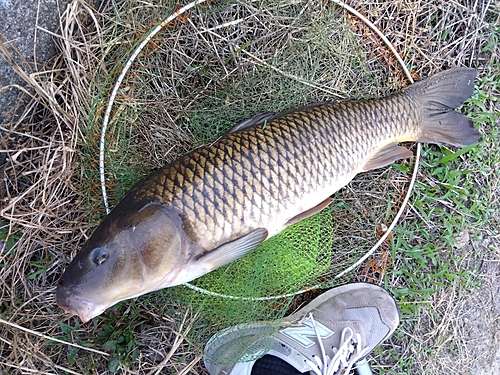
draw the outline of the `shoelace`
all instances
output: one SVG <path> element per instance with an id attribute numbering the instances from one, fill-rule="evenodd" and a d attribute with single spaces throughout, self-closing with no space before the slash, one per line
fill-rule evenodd
<path id="1" fill-rule="evenodd" d="M 307 364 L 311 367 L 313 372 L 317 375 L 335 375 L 341 368 L 345 368 L 345 374 L 349 374 L 354 364 L 355 363 L 365 357 L 369 350 L 369 346 L 362 349 L 360 333 L 356 333 L 356 340 L 354 340 L 354 331 L 349 327 L 344 328 L 341 334 L 341 339 L 339 348 L 333 348 L 333 357 L 331 358 L 327 355 L 318 329 L 314 320 L 312 313 L 309 314 L 309 315 L 317 337 L 321 351 L 322 359 L 316 355 L 314 358 L 315 362 L 306 359 Z"/>

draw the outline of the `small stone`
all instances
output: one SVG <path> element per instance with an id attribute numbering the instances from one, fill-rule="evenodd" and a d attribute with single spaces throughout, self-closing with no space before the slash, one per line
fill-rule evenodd
<path id="1" fill-rule="evenodd" d="M 460 249 L 466 246 L 469 242 L 470 238 L 469 234 L 467 230 L 465 230 L 457 235 L 455 238 L 456 243 L 454 245 L 455 248 Z"/>

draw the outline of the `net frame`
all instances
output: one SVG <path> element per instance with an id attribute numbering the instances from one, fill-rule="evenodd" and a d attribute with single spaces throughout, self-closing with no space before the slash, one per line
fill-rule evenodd
<path id="1" fill-rule="evenodd" d="M 144 35 L 142 39 L 125 63 L 111 91 L 103 118 L 99 147 L 99 172 L 103 202 L 107 215 L 110 212 L 106 187 L 105 162 L 105 151 L 106 133 L 110 120 L 114 102 L 123 81 L 134 61 L 148 43 L 167 25 L 196 6 L 203 4 L 209 0 L 195 0 L 181 7 L 165 18 L 157 25 Z M 417 143 L 415 158 L 412 174 L 407 190 L 401 205 L 394 218 L 377 242 L 361 257 L 353 264 L 333 277 L 333 280 L 337 280 L 358 267 L 370 257 L 388 239 L 404 211 L 410 198 L 417 176 L 421 151 L 421 144 Z M 333 286 L 333 282 L 323 284 L 316 284 L 310 287 L 291 293 L 262 297 L 253 297 L 235 296 L 214 292 L 188 283 L 182 284 L 193 290 L 210 296 L 231 299 L 258 301 L 267 301 L 287 298 L 299 295 L 315 289 Z M 359 12 L 340 0 L 330 0 L 359 19 L 381 38 L 397 60 L 409 81 L 413 83 L 413 78 L 400 55 L 385 35 L 370 21 Z M 289 76 L 284 72 L 271 66 L 242 48 L 238 47 L 258 63 L 271 68 L 284 75 Z M 311 84 L 301 80 L 306 86 Z"/>

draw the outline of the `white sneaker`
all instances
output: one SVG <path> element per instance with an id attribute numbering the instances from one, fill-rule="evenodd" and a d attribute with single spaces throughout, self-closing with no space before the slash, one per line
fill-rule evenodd
<path id="1" fill-rule="evenodd" d="M 267 322 L 245 323 L 222 330 L 210 339 L 205 348 L 204 363 L 211 375 L 250 375 L 256 360 L 266 354 L 278 357 L 292 366 L 300 372 L 321 375 L 337 375 L 341 373 L 348 374 L 356 362 L 360 361 L 376 347 L 393 333 L 399 323 L 399 313 L 396 303 L 390 294 L 382 288 L 375 285 L 364 283 L 352 283 L 331 289 L 318 297 L 292 315 L 285 317 L 279 325 Z"/>

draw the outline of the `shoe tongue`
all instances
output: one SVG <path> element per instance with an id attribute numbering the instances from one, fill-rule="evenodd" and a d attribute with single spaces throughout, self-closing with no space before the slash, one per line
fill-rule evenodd
<path id="1" fill-rule="evenodd" d="M 297 350 L 307 352 L 312 349 L 311 355 L 318 354 L 319 348 L 316 331 L 310 319 L 306 318 L 301 322 L 279 329 L 277 338 L 281 340 L 286 344 L 290 345 L 297 348 Z M 324 321 L 315 319 L 315 325 L 326 348 L 339 347 L 342 333 L 345 328 L 350 327 L 356 333 L 360 333 L 362 339 L 365 340 L 366 334 L 363 325 L 360 321 L 353 320 L 336 322 Z"/>
<path id="2" fill-rule="evenodd" d="M 317 339 L 315 330 L 310 323 L 310 319 L 306 318 L 301 322 L 285 327 L 279 329 L 274 343 L 269 353 L 282 359 L 294 367 L 301 372 L 308 372 L 313 370 L 305 360 L 314 362 L 314 355 L 322 359 L 321 349 Z M 338 348 L 341 344 L 342 331 L 349 326 L 355 334 L 359 332 L 363 340 L 366 336 L 362 323 L 358 321 L 344 321 L 336 322 L 319 320 L 315 319 L 315 324 L 320 334 L 327 355 L 331 358 L 334 356 L 333 347 Z"/>

